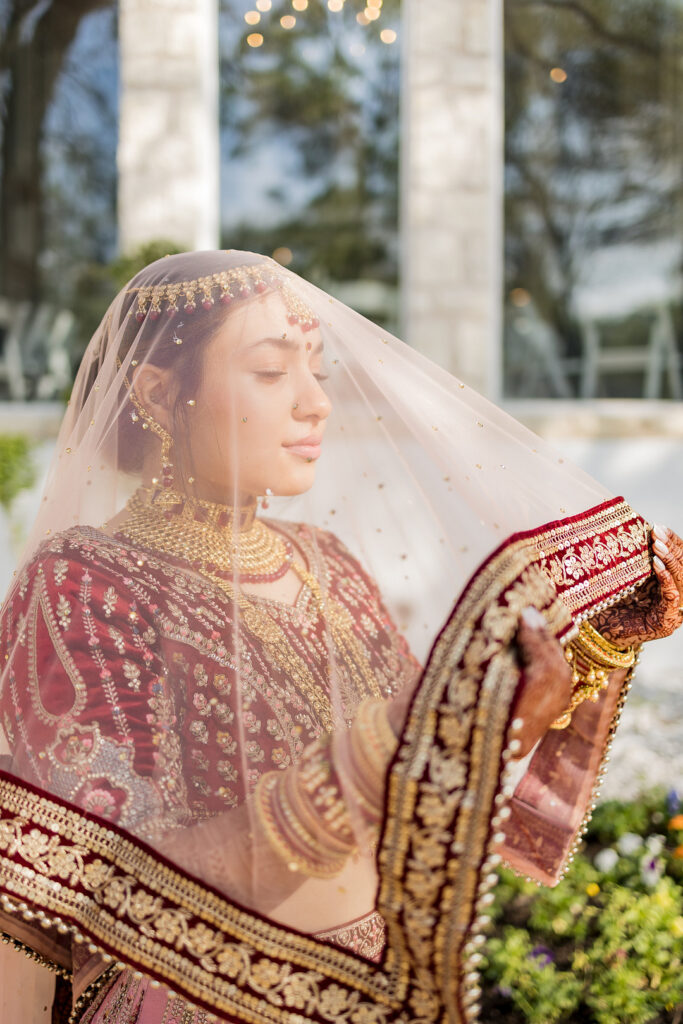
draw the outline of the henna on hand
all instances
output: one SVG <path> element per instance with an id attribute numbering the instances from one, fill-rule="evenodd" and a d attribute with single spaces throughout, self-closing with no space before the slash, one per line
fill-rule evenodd
<path id="1" fill-rule="evenodd" d="M 680 604 L 683 604 L 683 540 L 674 532 L 666 527 L 655 525 L 653 529 L 653 550 L 665 563 L 673 578 L 681 598 Z"/>
<path id="2" fill-rule="evenodd" d="M 551 724 L 564 712 L 569 703 L 572 691 L 572 675 L 561 644 L 548 630 L 542 615 L 535 608 L 528 608 L 523 611 L 517 635 L 517 641 L 522 669 L 522 679 L 516 695 L 512 710 L 512 721 L 521 720 L 521 724 L 514 731 L 514 737 L 521 743 L 515 753 L 516 758 L 525 756 L 549 729 Z"/>
<path id="3" fill-rule="evenodd" d="M 626 647 L 670 635 L 683 624 L 683 614 L 680 609 L 683 602 L 683 541 L 675 534 L 666 528 L 656 527 L 653 533 L 653 550 L 655 554 L 653 561 L 654 575 L 624 600 L 596 614 L 590 622 L 607 639 L 619 647 Z"/>

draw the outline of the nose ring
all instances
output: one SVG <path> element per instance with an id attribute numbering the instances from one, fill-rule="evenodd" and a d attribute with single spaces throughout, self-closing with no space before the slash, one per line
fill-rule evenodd
<path id="1" fill-rule="evenodd" d="M 299 408 L 299 403 L 297 402 L 293 404 L 292 409 L 293 411 Z"/>

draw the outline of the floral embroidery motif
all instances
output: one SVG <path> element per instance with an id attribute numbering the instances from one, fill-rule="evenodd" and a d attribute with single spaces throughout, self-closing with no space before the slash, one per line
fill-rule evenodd
<path id="1" fill-rule="evenodd" d="M 108 626 L 108 633 L 113 642 L 117 653 L 121 655 L 125 654 L 126 649 L 124 636 L 121 631 L 112 626 Z"/>
<path id="2" fill-rule="evenodd" d="M 55 583 L 57 586 L 61 586 L 66 577 L 68 569 L 68 562 L 64 559 L 59 559 L 54 563 L 53 570 L 53 574 Z"/>
<path id="3" fill-rule="evenodd" d="M 594 606 L 606 597 L 644 580 L 649 576 L 651 567 L 648 546 L 648 527 L 624 501 L 610 502 L 588 521 L 578 522 L 570 520 L 533 538 L 542 555 L 541 565 L 574 616 Z M 609 589 L 606 593 L 604 579 Z"/>
<path id="4" fill-rule="evenodd" d="M 116 608 L 117 600 L 118 600 L 116 591 L 113 586 L 110 586 L 105 589 L 103 600 L 103 608 L 105 616 L 108 618 L 112 616 Z"/>
<path id="5" fill-rule="evenodd" d="M 140 669 L 136 664 L 126 659 L 122 662 L 122 669 L 124 677 L 127 679 L 129 687 L 135 692 L 139 691 L 141 683 L 140 675 L 141 675 Z"/>
<path id="6" fill-rule="evenodd" d="M 70 627 L 71 607 L 69 601 L 62 595 L 60 595 L 57 604 L 57 619 L 62 630 L 65 631 Z"/>

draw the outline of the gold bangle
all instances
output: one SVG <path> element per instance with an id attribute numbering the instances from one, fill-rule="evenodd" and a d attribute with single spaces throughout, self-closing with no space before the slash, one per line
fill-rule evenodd
<path id="1" fill-rule="evenodd" d="M 354 845 L 346 844 L 343 850 L 330 848 L 310 834 L 306 827 L 296 816 L 296 811 L 287 801 L 283 785 L 286 781 L 279 773 L 269 772 L 262 776 L 257 785 L 254 793 L 257 818 L 270 846 L 291 870 L 300 872 L 308 877 L 331 878 L 338 874 L 343 867 L 347 857 L 355 849 Z"/>
<path id="2" fill-rule="evenodd" d="M 629 668 L 635 663 L 636 653 L 635 647 L 631 646 L 625 650 L 618 648 L 604 637 L 588 622 L 583 622 L 580 627 L 578 635 L 573 643 L 592 661 L 601 667 L 608 668 Z"/>
<path id="3" fill-rule="evenodd" d="M 579 633 L 567 647 L 566 658 L 572 668 L 574 688 L 569 704 L 565 711 L 551 724 L 550 728 L 558 730 L 569 727 L 574 710 L 585 701 L 597 702 L 600 695 L 608 686 L 610 672 L 616 669 L 631 669 L 637 661 L 638 647 L 632 646 L 625 650 L 618 648 L 605 638 L 589 622 L 583 622 L 579 628 Z"/>

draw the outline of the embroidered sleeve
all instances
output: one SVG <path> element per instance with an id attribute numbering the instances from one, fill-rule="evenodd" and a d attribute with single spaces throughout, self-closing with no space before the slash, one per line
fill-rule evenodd
<path id="1" fill-rule="evenodd" d="M 336 535 L 322 530 L 315 530 L 314 542 L 323 555 L 329 571 L 331 589 L 352 614 L 360 637 L 370 652 L 374 671 L 378 679 L 381 692 L 387 697 L 397 693 L 406 685 L 413 682 L 423 668 L 411 652 L 408 642 L 397 627 L 383 600 L 378 585 Z"/>
<path id="2" fill-rule="evenodd" d="M 68 551 L 69 557 L 46 553 L 31 564 L 13 591 L 10 608 L 5 610 L 3 637 L 5 672 L 1 701 L 3 724 L 13 750 L 15 769 L 44 789 L 148 838 L 178 824 L 184 815 L 182 775 L 173 769 L 179 758 L 178 742 L 170 728 L 175 709 L 147 600 L 121 584 L 121 578 L 96 558 L 79 557 L 77 551 Z"/>

